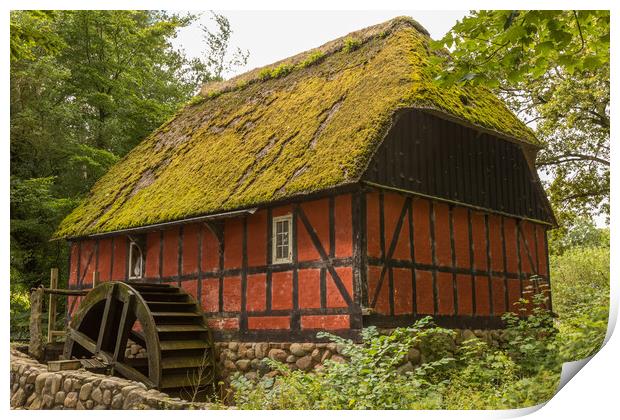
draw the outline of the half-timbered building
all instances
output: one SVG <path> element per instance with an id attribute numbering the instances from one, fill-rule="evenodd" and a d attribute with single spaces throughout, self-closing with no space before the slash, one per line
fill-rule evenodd
<path id="1" fill-rule="evenodd" d="M 99 180 L 83 203 L 61 223 L 56 236 L 70 241 L 69 288 L 90 288 L 94 275 L 101 281 L 132 281 L 176 284 L 196 297 L 207 317 L 217 340 L 262 341 L 313 341 L 318 330 L 330 330 L 355 338 L 365 326 L 399 327 L 429 314 L 448 327 L 494 328 L 500 325 L 500 316 L 514 307 L 514 303 L 549 281 L 547 231 L 555 220 L 533 165 L 540 145 L 529 129 L 492 93 L 480 87 L 438 87 L 427 63 L 430 55 L 428 32 L 410 18 L 399 18 L 350 34 L 315 49 L 223 82 L 204 85 L 201 95 L 148 137 Z M 78 302 L 70 297 L 69 312 Z"/>

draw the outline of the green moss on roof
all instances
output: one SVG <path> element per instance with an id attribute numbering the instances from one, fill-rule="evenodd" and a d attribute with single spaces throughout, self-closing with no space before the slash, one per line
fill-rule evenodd
<path id="1" fill-rule="evenodd" d="M 491 93 L 481 88 L 441 88 L 435 85 L 426 65 L 429 55 L 429 34 L 414 21 L 407 18 L 397 19 L 356 32 L 310 51 L 226 81 L 205 86 L 202 92 L 203 100 L 195 100 L 143 141 L 96 183 L 89 196 L 61 224 L 56 233 L 56 238 L 84 236 L 252 206 L 301 194 L 313 192 L 358 181 L 398 110 L 404 108 L 430 109 L 462 121 L 524 142 L 535 143 L 532 132 Z M 351 39 L 356 40 L 357 48 L 351 48 Z"/>

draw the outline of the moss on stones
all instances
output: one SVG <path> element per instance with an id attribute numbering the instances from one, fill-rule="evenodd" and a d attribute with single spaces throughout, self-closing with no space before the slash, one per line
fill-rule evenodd
<path id="1" fill-rule="evenodd" d="M 482 127 L 525 142 L 537 143 L 531 131 L 491 93 L 483 88 L 457 87 L 447 89 L 436 86 L 428 66 L 430 37 L 412 19 L 398 18 L 383 24 L 363 30 L 273 65 L 203 89 L 203 100 L 194 100 L 143 141 L 96 183 L 89 196 L 61 224 L 56 233 L 56 238 L 84 236 L 246 207 L 355 182 L 359 179 L 399 108 L 431 109 L 476 126 Z M 346 48 L 347 39 L 358 40 L 357 48 Z"/>

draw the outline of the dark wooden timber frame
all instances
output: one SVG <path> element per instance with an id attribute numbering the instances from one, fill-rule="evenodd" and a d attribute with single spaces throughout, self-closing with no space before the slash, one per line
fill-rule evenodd
<path id="1" fill-rule="evenodd" d="M 415 270 L 431 271 L 433 278 L 433 302 L 434 312 L 431 314 L 439 325 L 456 328 L 501 328 L 503 324 L 501 317 L 494 314 L 492 287 L 492 277 L 504 278 L 505 303 L 503 308 L 509 308 L 508 289 L 508 280 L 519 280 L 521 294 L 523 290 L 522 283 L 535 275 L 540 283 L 550 286 L 549 274 L 541 275 L 534 272 L 524 272 L 522 268 L 520 247 L 525 250 L 525 255 L 534 270 L 538 271 L 540 266 L 535 262 L 538 254 L 526 240 L 522 228 L 522 220 L 499 214 L 495 214 L 501 221 L 502 250 L 504 271 L 492 271 L 491 262 L 489 231 L 489 213 L 484 214 L 484 232 L 486 240 L 486 254 L 487 270 L 475 269 L 472 228 L 472 209 L 467 208 L 467 220 L 469 263 L 469 268 L 457 268 L 455 262 L 453 210 L 457 205 L 449 203 L 449 223 L 452 266 L 439 265 L 436 256 L 436 239 L 434 234 L 435 210 L 432 200 L 429 205 L 429 212 L 432 264 L 426 264 L 415 261 L 415 244 L 413 230 L 415 221 L 412 216 L 413 212 L 413 200 L 422 199 L 414 194 L 404 194 L 404 201 L 393 233 L 388 232 L 389 244 L 387 248 L 383 239 L 385 235 L 384 204 L 384 193 L 395 193 L 389 188 L 366 187 L 365 191 L 379 191 L 380 257 L 367 256 L 368 266 L 381 267 L 380 277 L 375 290 L 369 291 L 368 303 L 371 308 L 377 303 L 383 284 L 389 282 L 389 315 L 373 314 L 364 316 L 364 326 L 375 325 L 384 327 L 409 325 L 426 314 L 417 314 L 416 299 L 412 299 L 413 315 L 394 315 L 394 298 L 392 268 L 410 268 L 412 272 L 412 283 L 413 296 L 416 296 L 415 281 Z M 454 313 L 450 315 L 438 314 L 438 296 L 436 280 L 436 273 L 452 273 L 454 296 Z M 455 283 L 457 274 L 471 275 L 473 316 L 457 314 L 458 298 Z M 518 272 L 507 272 L 506 247 L 504 236 L 504 220 L 508 218 L 515 220 L 515 237 L 518 241 L 515 245 L 518 259 Z M 484 277 L 488 278 L 489 315 L 479 314 L 476 308 L 476 277 Z M 411 261 L 392 258 L 403 226 L 409 223 L 409 245 Z M 545 234 L 544 239 L 545 250 L 548 245 Z M 547 225 L 538 222 L 540 226 L 544 226 L 546 231 Z M 551 300 L 547 304 L 551 310 Z"/>

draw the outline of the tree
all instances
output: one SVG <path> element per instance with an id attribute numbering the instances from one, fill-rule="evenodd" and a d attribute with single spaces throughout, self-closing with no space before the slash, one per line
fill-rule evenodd
<path id="1" fill-rule="evenodd" d="M 438 79 L 440 83 L 481 84 L 493 89 L 504 97 L 511 108 L 534 128 L 538 137 L 546 146 L 538 156 L 537 165 L 559 219 L 570 224 L 578 215 L 609 214 L 609 139 L 610 127 L 609 44 L 610 28 L 609 11 L 524 11 L 509 10 L 505 11 L 475 11 L 457 23 L 434 47 L 451 49 L 450 57 L 441 53 L 436 62 L 446 67 Z"/>
<path id="2" fill-rule="evenodd" d="M 212 78 L 216 80 L 222 80 L 223 74 L 236 67 L 246 66 L 249 55 L 249 51 L 244 51 L 238 48 L 232 54 L 229 54 L 230 44 L 230 38 L 232 34 L 229 21 L 224 16 L 211 12 L 211 18 L 215 23 L 217 27 L 217 31 L 211 31 L 206 25 L 200 25 L 203 32 L 203 39 L 207 47 L 205 54 L 206 62 L 211 74 Z"/>
<path id="3" fill-rule="evenodd" d="M 58 223 L 90 189 L 96 180 L 135 145 L 166 120 L 199 90 L 201 82 L 212 78 L 205 60 L 189 59 L 183 52 L 172 48 L 171 41 L 179 29 L 193 22 L 197 16 L 169 14 L 163 12 L 126 10 L 114 11 L 13 11 L 10 16 L 11 34 L 10 112 L 11 188 L 11 289 L 27 289 L 45 281 L 49 275 L 49 268 L 55 266 L 66 272 L 67 250 L 63 242 L 48 242 Z M 227 22 L 224 17 L 218 17 L 223 24 Z"/>

